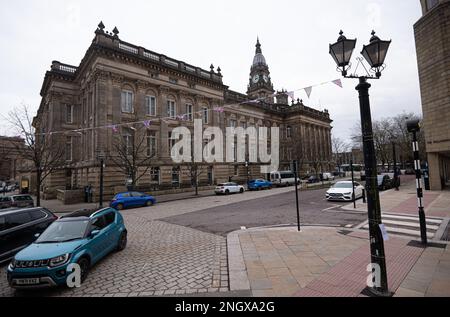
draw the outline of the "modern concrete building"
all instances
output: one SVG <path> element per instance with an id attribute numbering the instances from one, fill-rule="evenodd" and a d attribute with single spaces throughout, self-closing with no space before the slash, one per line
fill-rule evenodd
<path id="1" fill-rule="evenodd" d="M 431 190 L 440 190 L 450 185 L 450 0 L 421 0 L 423 15 L 414 27 L 421 92 L 423 113 L 423 128 L 425 132 L 426 146 L 430 175 Z"/>
<path id="2" fill-rule="evenodd" d="M 289 169 L 291 160 L 301 156 L 304 170 L 313 168 L 325 171 L 331 168 L 331 120 L 328 111 L 319 111 L 304 105 L 301 100 L 288 104 L 288 94 L 283 90 L 276 94 L 273 87 L 268 66 L 258 39 L 254 58 L 251 68 L 247 95 L 232 91 L 222 82 L 221 68 L 206 70 L 126 42 L 120 39 L 117 28 L 108 33 L 100 22 L 93 40 L 79 66 L 71 66 L 54 60 L 50 70 L 46 73 L 41 92 L 42 100 L 34 124 L 38 133 L 50 134 L 65 144 L 65 159 L 60 168 L 46 179 L 43 188 L 46 199 L 76 191 L 81 195 L 85 186 L 92 185 L 95 198 L 99 194 L 99 153 L 105 158 L 105 199 L 124 189 L 128 175 L 113 162 L 118 153 L 115 144 L 117 140 L 124 141 L 127 149 L 144 137 L 145 150 L 139 171 L 144 173 L 136 185 L 145 190 L 168 190 L 193 187 L 187 165 L 175 164 L 169 154 L 174 142 L 171 138 L 171 132 L 175 127 L 184 126 L 193 131 L 194 119 L 202 119 L 204 129 L 212 126 L 225 127 L 279 127 L 281 136 L 280 155 L 280 169 Z M 201 185 L 211 185 L 231 179 L 242 183 L 249 177 L 261 177 L 260 164 L 246 165 L 240 162 L 203 164 L 199 167 L 205 172 L 198 176 Z"/>

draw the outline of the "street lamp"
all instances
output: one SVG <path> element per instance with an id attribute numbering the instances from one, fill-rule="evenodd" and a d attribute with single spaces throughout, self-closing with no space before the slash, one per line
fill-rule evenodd
<path id="1" fill-rule="evenodd" d="M 103 208 L 103 201 L 104 183 L 104 179 L 103 181 L 104 175 L 104 161 L 106 156 L 103 150 L 98 150 L 96 153 L 97 158 L 100 162 L 100 179 L 99 198 L 99 208 Z"/>
<path id="2" fill-rule="evenodd" d="M 341 29 L 340 36 L 336 43 L 330 45 L 330 54 L 336 62 L 338 68 L 342 73 L 343 77 L 348 78 L 355 78 L 359 79 L 359 83 L 356 87 L 359 93 L 361 122 L 363 141 L 363 147 L 365 167 L 368 216 L 369 225 L 370 247 L 372 267 L 380 270 L 380 281 L 376 281 L 370 290 L 374 295 L 383 296 L 390 296 L 391 294 L 388 289 L 386 266 L 382 224 L 379 195 L 377 184 L 377 164 L 373 139 L 373 134 L 369 95 L 369 88 L 372 86 L 366 81 L 369 79 L 379 79 L 384 68 L 384 61 L 391 41 L 381 41 L 372 31 L 372 37 L 368 46 L 364 45 L 361 53 L 371 67 L 371 71 L 375 73 L 375 76 L 371 76 L 367 72 L 367 76 L 347 75 L 353 50 L 356 44 L 356 40 L 348 40 L 343 34 Z M 362 63 L 362 59 L 358 58 L 359 63 Z"/>

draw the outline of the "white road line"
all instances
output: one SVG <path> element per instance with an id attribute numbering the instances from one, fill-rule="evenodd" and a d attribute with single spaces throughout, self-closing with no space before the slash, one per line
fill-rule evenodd
<path id="1" fill-rule="evenodd" d="M 419 220 L 419 218 L 414 216 L 402 216 L 398 215 L 388 214 L 383 213 L 382 216 L 383 219 L 388 218 L 395 219 L 414 220 Z M 426 222 L 429 223 L 441 224 L 442 223 L 442 219 L 434 219 L 426 218 Z"/>
<path id="2" fill-rule="evenodd" d="M 386 224 L 398 225 L 405 226 L 409 227 L 420 228 L 420 223 L 406 222 L 390 220 L 383 219 L 382 222 Z M 427 229 L 434 230 L 438 230 L 439 226 L 438 226 L 427 224 Z"/>
<path id="3" fill-rule="evenodd" d="M 386 226 L 386 230 L 391 233 L 399 233 L 415 236 L 421 237 L 420 231 L 407 229 L 391 227 Z M 427 236 L 428 238 L 432 238 L 434 237 L 434 233 L 427 232 Z M 362 228 L 367 229 L 368 229 L 368 225 L 367 225 Z"/>
<path id="4" fill-rule="evenodd" d="M 334 205 L 334 206 L 321 210 L 324 211 L 330 210 L 334 208 L 339 207 L 339 205 Z"/>

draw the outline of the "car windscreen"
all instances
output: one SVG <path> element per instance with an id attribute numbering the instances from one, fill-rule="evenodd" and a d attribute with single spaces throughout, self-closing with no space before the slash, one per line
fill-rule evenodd
<path id="1" fill-rule="evenodd" d="M 77 221 L 57 221 L 52 223 L 36 241 L 36 243 L 46 243 L 65 242 L 84 238 L 89 221 L 90 220 L 84 219 Z"/>
<path id="2" fill-rule="evenodd" d="M 332 187 L 335 188 L 352 188 L 352 183 L 337 183 Z"/>
<path id="3" fill-rule="evenodd" d="M 26 201 L 31 200 L 33 199 L 29 196 L 13 196 L 13 199 L 17 201 Z"/>

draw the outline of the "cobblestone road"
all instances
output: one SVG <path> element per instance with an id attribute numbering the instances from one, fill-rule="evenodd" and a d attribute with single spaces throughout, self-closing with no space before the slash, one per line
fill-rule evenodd
<path id="1" fill-rule="evenodd" d="M 110 254 L 93 268 L 84 284 L 79 289 L 56 289 L 43 292 L 39 291 L 16 292 L 8 287 L 6 280 L 6 266 L 1 267 L 0 280 L 0 296 L 28 295 L 35 296 L 148 296 L 159 295 L 176 295 L 228 291 L 228 276 L 226 246 L 226 238 L 175 225 L 149 220 L 132 212 L 124 215 L 129 233 L 128 246 L 124 251 Z"/>

